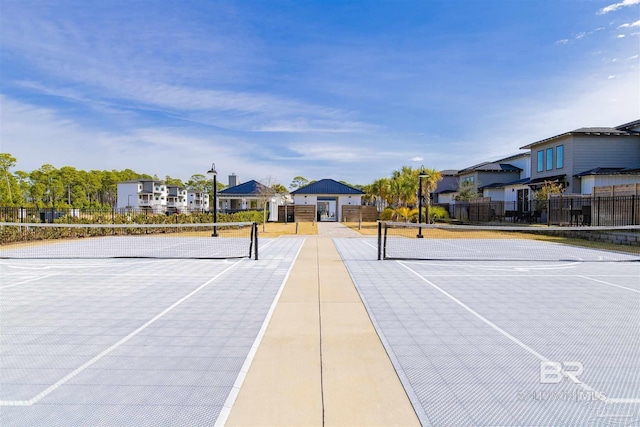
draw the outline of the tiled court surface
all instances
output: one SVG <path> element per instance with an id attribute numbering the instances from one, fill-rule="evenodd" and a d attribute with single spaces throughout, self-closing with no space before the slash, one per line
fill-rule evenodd
<path id="1" fill-rule="evenodd" d="M 529 262 L 375 261 L 375 239 L 335 239 L 336 243 L 423 425 L 528 425 L 640 425 L 640 263 L 574 262 Z M 567 371 L 583 368 L 575 378 L 579 383 L 557 375 L 555 370 L 541 379 L 541 361 L 568 362 Z"/>
<path id="2" fill-rule="evenodd" d="M 261 243 L 260 260 L 225 261 L 203 260 L 0 260 L 0 425 L 189 425 L 212 425 L 217 418 L 292 264 L 301 242 L 292 238 Z"/>

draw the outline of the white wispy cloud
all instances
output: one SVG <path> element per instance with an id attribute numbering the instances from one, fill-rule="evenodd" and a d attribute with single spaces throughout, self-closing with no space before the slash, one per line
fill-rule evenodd
<path id="1" fill-rule="evenodd" d="M 640 0 L 623 0 L 622 2 L 614 3 L 607 6 L 599 10 L 598 14 L 607 14 L 607 13 L 615 11 L 621 8 L 635 5 L 640 4 Z"/>
<path id="2" fill-rule="evenodd" d="M 616 37 L 619 38 L 625 38 L 625 35 L 624 34 L 620 34 Z"/>
<path id="3" fill-rule="evenodd" d="M 419 162 L 424 160 L 424 158 L 419 156 L 418 156 L 411 158 L 411 161 L 415 162 Z"/>
<path id="4" fill-rule="evenodd" d="M 255 132 L 331 132 L 336 133 L 363 132 L 377 127 L 356 120 L 350 112 L 297 99 L 280 91 L 238 89 L 238 85 L 227 85 L 227 74 L 233 74 L 233 78 L 239 78 L 253 68 L 253 57 L 259 56 L 247 41 L 252 39 L 245 34 L 217 34 L 202 38 L 197 27 L 188 33 L 167 18 L 161 23 L 170 30 L 148 39 L 134 24 L 147 25 L 143 22 L 134 21 L 125 25 L 135 42 L 122 42 L 121 32 L 107 26 L 101 29 L 99 38 L 83 38 L 82 34 L 92 32 L 84 22 L 65 20 L 50 22 L 37 15 L 19 22 L 3 22 L 3 46 L 20 54 L 49 75 L 46 83 L 21 81 L 15 84 L 38 92 L 76 102 L 132 110 L 148 110 L 189 121 L 235 130 Z M 219 66 L 228 62 L 236 67 Z M 231 37 L 229 44 L 223 43 Z"/>
<path id="5" fill-rule="evenodd" d="M 640 27 L 640 20 L 637 20 L 637 21 L 630 23 L 626 23 L 619 26 L 616 28 L 625 28 L 636 27 Z"/>
<path id="6" fill-rule="evenodd" d="M 136 128 L 127 131 L 111 132 L 83 125 L 52 110 L 19 102 L 5 96 L 0 96 L 2 111 L 0 118 L 0 136 L 3 151 L 10 153 L 18 159 L 16 169 L 31 171 L 48 162 L 56 167 L 72 166 L 87 170 L 91 169 L 104 170 L 130 168 L 140 173 L 156 174 L 162 177 L 169 175 L 185 180 L 195 173 L 204 173 L 212 161 L 216 162 L 222 174 L 236 172 L 246 180 L 259 178 L 273 173 L 274 168 L 271 164 L 251 158 L 251 153 L 259 152 L 262 147 L 239 138 L 218 134 L 198 134 L 189 129 L 168 127 Z M 279 164 L 277 170 L 284 176 L 294 175 L 287 164 Z M 43 149 L 42 141 L 48 141 L 52 149 Z"/>
<path id="7" fill-rule="evenodd" d="M 562 40 L 558 40 L 557 39 L 556 44 L 561 45 L 567 44 L 569 41 L 569 39 L 560 39 Z"/>

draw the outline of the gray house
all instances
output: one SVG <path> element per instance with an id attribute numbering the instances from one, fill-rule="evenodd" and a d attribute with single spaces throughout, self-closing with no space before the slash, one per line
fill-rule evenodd
<path id="1" fill-rule="evenodd" d="M 614 128 L 602 127 L 591 127 L 577 129 L 529 144 L 520 148 L 531 150 L 531 179 L 529 184 L 534 190 L 542 185 L 547 181 L 560 183 L 565 186 L 566 192 L 575 194 L 590 193 L 592 188 L 584 188 L 581 182 L 585 172 L 600 168 L 637 168 L 640 164 L 640 119 Z M 594 181 L 594 185 L 600 185 Z"/>
<path id="2" fill-rule="evenodd" d="M 481 187 L 492 184 L 504 184 L 516 181 L 520 178 L 520 174 L 522 169 L 509 163 L 499 161 L 497 162 L 486 162 L 463 169 L 458 172 L 459 180 L 460 185 L 472 185 L 474 190 L 478 192 Z"/>
<path id="3" fill-rule="evenodd" d="M 439 204 L 450 203 L 458 190 L 458 170 L 443 170 L 440 171 L 442 179 L 437 183 L 437 187 L 431 195 L 432 203 Z"/>

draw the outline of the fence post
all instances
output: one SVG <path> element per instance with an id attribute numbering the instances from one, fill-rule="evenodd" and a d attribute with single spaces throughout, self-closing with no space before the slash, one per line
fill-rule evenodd
<path id="1" fill-rule="evenodd" d="M 631 198 L 631 225 L 636 225 L 635 217 L 636 218 L 635 212 L 635 208 L 636 202 L 635 195 L 632 195 Z"/>
<path id="2" fill-rule="evenodd" d="M 615 194 L 611 199 L 611 225 L 613 226 L 617 225 L 616 222 L 616 203 Z"/>
<path id="3" fill-rule="evenodd" d="M 597 215 L 597 225 L 600 226 L 600 205 L 601 197 L 597 197 L 596 201 Z"/>
<path id="4" fill-rule="evenodd" d="M 382 222 L 379 221 L 378 224 L 378 260 L 381 260 L 382 258 Z"/>

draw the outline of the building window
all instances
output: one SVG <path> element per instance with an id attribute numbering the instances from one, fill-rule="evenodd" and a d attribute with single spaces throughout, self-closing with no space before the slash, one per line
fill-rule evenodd
<path id="1" fill-rule="evenodd" d="M 563 145 L 559 145 L 556 149 L 556 168 L 559 169 L 563 168 L 564 147 Z"/>
<path id="2" fill-rule="evenodd" d="M 544 170 L 544 152 L 541 150 L 537 152 L 537 172 L 543 172 Z"/>
<path id="3" fill-rule="evenodd" d="M 470 185 L 474 184 L 475 178 L 474 176 L 470 176 L 462 179 L 462 184 L 465 184 Z"/>
<path id="4" fill-rule="evenodd" d="M 552 170 L 553 168 L 553 148 L 550 148 L 546 149 L 546 170 Z"/>

